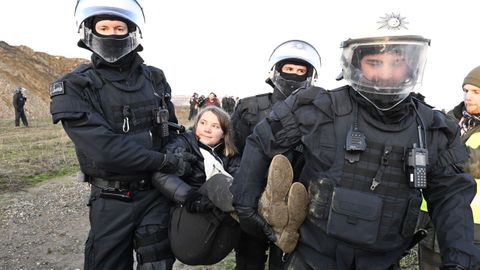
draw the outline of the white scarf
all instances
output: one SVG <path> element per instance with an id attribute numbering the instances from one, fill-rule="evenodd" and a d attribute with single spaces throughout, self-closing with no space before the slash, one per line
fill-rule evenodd
<path id="1" fill-rule="evenodd" d="M 204 172 L 205 170 L 206 180 L 207 180 L 212 176 L 219 173 L 232 177 L 229 173 L 225 171 L 221 162 L 216 159 L 210 152 L 200 147 L 200 151 L 202 155 L 204 158 Z"/>

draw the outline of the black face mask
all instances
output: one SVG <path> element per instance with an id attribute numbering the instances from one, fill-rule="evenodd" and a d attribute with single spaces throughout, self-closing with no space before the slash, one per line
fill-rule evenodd
<path id="1" fill-rule="evenodd" d="M 306 80 L 308 76 L 307 74 L 301 75 L 294 74 L 290 73 L 286 73 L 282 71 L 280 71 L 280 76 L 284 79 L 289 81 L 302 82 Z"/>
<path id="2" fill-rule="evenodd" d="M 272 82 L 277 90 L 286 98 L 292 94 L 296 90 L 300 88 L 309 86 L 311 82 L 312 72 L 312 67 L 308 63 L 301 61 L 295 61 L 291 59 L 287 59 L 276 64 Z M 286 73 L 281 70 L 285 64 L 303 65 L 307 67 L 307 72 L 303 75 L 299 75 L 290 73 Z"/>
<path id="3" fill-rule="evenodd" d="M 274 77 L 273 75 L 272 81 L 275 86 L 275 88 L 283 94 L 285 99 L 289 96 L 295 91 L 300 88 L 308 86 L 310 83 L 310 79 L 302 80 L 303 81 L 290 80 L 285 78 L 280 74 L 282 73 L 275 72 Z M 292 75 L 299 76 L 294 74 L 289 74 L 290 75 Z"/>

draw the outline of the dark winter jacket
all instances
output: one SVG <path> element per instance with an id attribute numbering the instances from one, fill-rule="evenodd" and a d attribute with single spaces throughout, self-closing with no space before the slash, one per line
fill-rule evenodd
<path id="1" fill-rule="evenodd" d="M 223 154 L 224 144 L 222 141 L 213 148 L 203 144 L 196 138 L 192 130 L 189 130 L 182 134 L 174 137 L 170 143 L 165 148 L 165 153 L 179 153 L 186 152 L 196 155 L 197 161 L 192 166 L 192 173 L 185 177 L 181 177 L 185 182 L 193 187 L 198 188 L 206 181 L 204 166 L 204 158 L 201 153 L 200 148 L 207 150 L 221 163 L 226 171 L 234 177 L 240 165 L 240 157 L 237 155 L 231 157 L 227 157 Z"/>
<path id="2" fill-rule="evenodd" d="M 13 105 L 16 110 L 19 111 L 23 110 L 25 103 L 27 98 L 21 93 L 15 93 L 13 99 Z"/>

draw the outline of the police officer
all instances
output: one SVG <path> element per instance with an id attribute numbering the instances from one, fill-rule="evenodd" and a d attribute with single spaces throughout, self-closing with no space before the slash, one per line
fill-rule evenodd
<path id="1" fill-rule="evenodd" d="M 235 133 L 236 144 L 240 151 L 243 151 L 248 136 L 252 133 L 255 126 L 270 113 L 273 105 L 278 101 L 285 99 L 298 89 L 309 87 L 317 79 L 321 64 L 321 60 L 320 56 L 314 47 L 310 44 L 302 40 L 288 40 L 277 46 L 273 51 L 268 62 L 269 73 L 266 82 L 273 88 L 272 92 L 244 98 L 239 100 L 232 116 L 232 121 Z M 243 234 L 240 242 L 240 246 L 236 249 L 236 269 L 264 269 L 266 257 L 265 252 L 268 248 L 268 244 L 266 240 L 247 234 Z M 272 245 L 270 252 L 270 265 L 269 269 L 276 269 L 281 268 L 282 263 L 272 257 L 278 258 L 281 253 L 279 249 Z M 290 160 L 294 159 L 299 168 L 303 165 L 301 156 L 298 151 L 291 151 Z M 299 171 L 298 167 L 295 171 Z"/>
<path id="2" fill-rule="evenodd" d="M 256 212 L 257 201 L 265 184 L 263 180 L 270 160 L 274 155 L 285 152 L 298 145 L 303 145 L 305 161 L 300 180 L 308 189 L 310 196 L 309 212 L 301 228 L 298 246 L 288 260 L 288 269 L 388 269 L 399 260 L 412 241 L 420 208 L 422 192 L 429 204 L 434 224 L 438 230 L 444 269 L 478 269 L 480 257 L 472 242 L 473 224 L 470 203 L 475 193 L 475 181 L 461 169 L 467 157 L 466 148 L 461 144 L 458 127 L 441 113 L 411 97 L 409 93 L 421 83 L 429 40 L 417 35 L 380 35 L 346 40 L 341 45 L 343 51 L 341 59 L 343 76 L 350 84 L 331 91 L 315 87 L 300 91 L 274 105 L 269 116 L 258 124 L 247 142 L 242 158 L 240 170 L 233 182 L 234 203 L 243 229 L 254 234 L 271 234 L 271 229 Z M 389 25 L 377 31 L 392 31 L 403 25 L 403 17 L 394 14 L 384 22 Z"/>
<path id="3" fill-rule="evenodd" d="M 222 110 L 223 108 L 227 113 L 231 115 L 233 113 L 235 106 L 235 101 L 233 97 L 234 96 L 224 96 L 221 101 Z"/>
<path id="4" fill-rule="evenodd" d="M 146 65 L 138 53 L 143 47 L 139 44 L 144 24 L 144 13 L 137 0 L 78 0 L 74 11 L 80 37 L 79 46 L 92 51 L 91 63 L 81 65 L 52 83 L 50 89 L 52 118 L 54 123 L 61 121 L 66 132 L 74 143 L 80 167 L 91 187 L 91 194 L 89 202 L 91 227 L 85 249 L 85 269 L 133 269 L 133 248 L 135 250 L 138 269 L 172 269 L 174 259 L 167 239 L 170 202 L 152 187 L 150 177 L 153 172 L 158 171 L 183 175 L 188 167 L 182 157 L 156 151 L 169 137 L 169 122 L 177 122 L 171 98 L 171 89 L 160 69 Z"/>
<path id="5" fill-rule="evenodd" d="M 28 123 L 25 112 L 24 108 L 27 98 L 23 95 L 23 91 L 22 87 L 18 86 L 15 90 L 15 92 L 13 98 L 13 104 L 15 111 L 15 126 L 18 127 L 20 123 L 20 118 L 25 127 L 28 127 Z"/>
<path id="6" fill-rule="evenodd" d="M 453 117 L 458 123 L 461 129 L 461 139 L 469 148 L 470 154 L 470 158 L 465 169 L 468 172 L 475 178 L 478 184 L 480 180 L 480 109 L 480 65 L 469 72 L 463 81 L 462 86 L 464 94 L 464 100 L 447 114 Z M 427 229 L 428 233 L 427 237 L 418 245 L 419 263 L 421 270 L 439 269 L 442 261 L 436 233 L 429 217 L 427 203 L 422 203 L 422 210 L 419 221 L 419 227 Z M 480 203 L 477 198 L 480 198 L 479 190 L 477 189 L 476 199 L 473 200 L 471 205 L 473 212 L 475 226 L 474 233 L 474 242 L 477 247 L 480 247 Z"/>

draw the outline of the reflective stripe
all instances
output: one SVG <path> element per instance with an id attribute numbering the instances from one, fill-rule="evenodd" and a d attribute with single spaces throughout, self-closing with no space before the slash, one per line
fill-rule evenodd
<path id="1" fill-rule="evenodd" d="M 473 148 L 478 148 L 480 145 L 480 132 L 478 132 L 473 134 L 472 134 L 466 142 L 465 144 L 470 147 Z"/>
<path id="2" fill-rule="evenodd" d="M 472 201 L 471 206 L 474 219 L 474 223 L 479 224 L 480 224 L 480 192 L 478 188 L 477 189 L 477 193 L 473 200 Z M 478 187 L 480 183 L 480 179 L 476 179 L 477 184 L 477 188 Z"/>
<path id="3" fill-rule="evenodd" d="M 479 224 L 480 224 L 480 192 L 478 188 L 480 181 L 480 179 L 476 179 L 477 185 L 477 193 L 473 200 L 471 204 L 472 211 L 474 219 L 474 223 Z M 480 132 L 479 132 L 472 134 L 468 139 L 465 144 L 471 148 L 475 148 L 479 147 L 480 143 Z"/>

